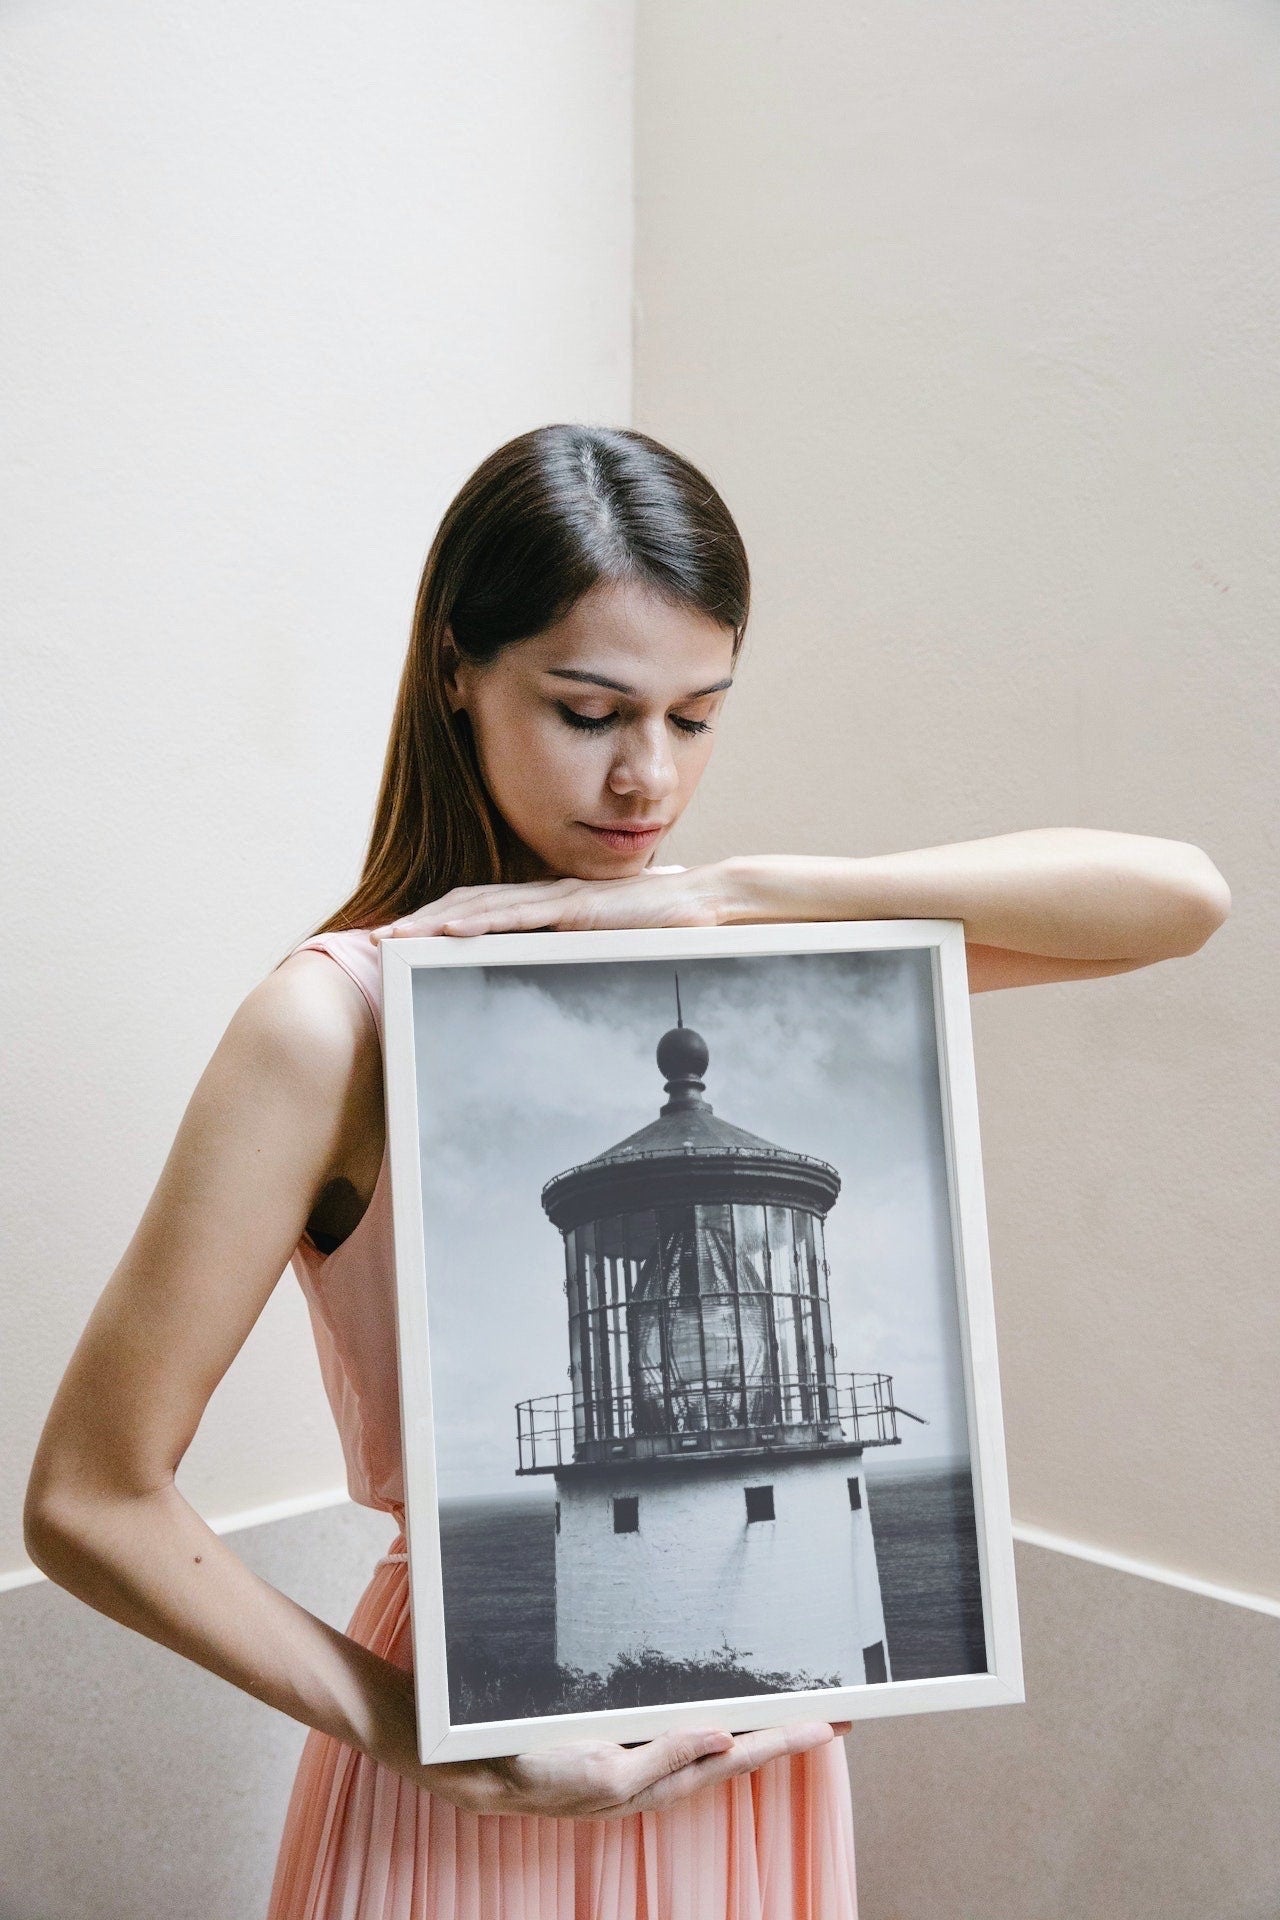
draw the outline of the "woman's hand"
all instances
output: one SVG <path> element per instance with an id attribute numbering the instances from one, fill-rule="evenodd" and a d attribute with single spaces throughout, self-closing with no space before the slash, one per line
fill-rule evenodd
<path id="1" fill-rule="evenodd" d="M 815 1748 L 848 1731 L 850 1722 L 812 1721 L 732 1735 L 716 1728 L 674 1732 L 631 1746 L 586 1740 L 538 1751 L 485 1760 L 422 1766 L 416 1776 L 423 1787 L 473 1812 L 533 1814 L 546 1817 L 615 1818 L 668 1805 L 703 1788 L 759 1767 L 775 1758 Z"/>
<path id="2" fill-rule="evenodd" d="M 687 869 L 657 869 L 622 878 L 598 880 L 568 878 L 460 887 L 373 934 L 372 938 L 438 935 L 462 935 L 541 930 L 585 930 L 655 926 L 706 926 L 722 924 L 729 912 L 729 887 L 723 862 Z"/>

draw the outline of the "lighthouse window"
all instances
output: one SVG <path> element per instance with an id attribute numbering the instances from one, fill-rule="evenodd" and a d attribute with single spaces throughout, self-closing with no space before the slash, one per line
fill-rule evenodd
<path id="1" fill-rule="evenodd" d="M 746 1516 L 748 1522 L 771 1520 L 775 1519 L 774 1496 L 774 1489 L 772 1485 L 745 1486 Z"/>
<path id="2" fill-rule="evenodd" d="M 862 1507 L 861 1484 L 857 1476 L 847 1478 L 849 1501 L 851 1510 L 858 1510 Z"/>
<path id="3" fill-rule="evenodd" d="M 794 1291 L 794 1252 L 790 1211 L 780 1206 L 772 1205 L 766 1208 L 770 1290 L 776 1294 L 786 1294 Z"/>
<path id="4" fill-rule="evenodd" d="M 673 1243 L 676 1249 L 678 1280 L 678 1296 L 683 1301 L 697 1300 L 700 1292 L 697 1234 L 693 1211 L 689 1210 L 678 1230 L 678 1236 Z"/>
<path id="5" fill-rule="evenodd" d="M 881 1640 L 863 1649 L 865 1679 L 867 1683 L 883 1683 L 887 1681 L 887 1672 L 884 1645 Z"/>
<path id="6" fill-rule="evenodd" d="M 736 1302 L 744 1402 L 739 1414 L 741 1425 L 771 1425 L 779 1420 L 781 1413 L 777 1384 L 777 1357 L 773 1327 L 772 1304 L 768 1295 L 765 1208 L 753 1205 L 735 1204 L 732 1209 L 734 1256 L 737 1286 Z"/>
<path id="7" fill-rule="evenodd" d="M 803 1338 L 799 1304 L 794 1298 L 796 1287 L 795 1249 L 792 1234 L 792 1216 L 788 1210 L 778 1206 L 768 1206 L 767 1211 L 768 1285 L 773 1298 L 776 1363 L 781 1388 L 780 1417 L 787 1422 L 802 1418 L 797 1401 L 795 1384 L 803 1350 Z"/>
<path id="8" fill-rule="evenodd" d="M 582 1422 L 586 1438 L 607 1440 L 628 1431 L 630 1362 L 626 1321 L 630 1280 L 624 1217 L 584 1223 L 573 1234 L 573 1256 L 578 1276 L 576 1295 L 585 1312 L 576 1342 L 571 1328 L 571 1355 L 581 1363 Z"/>
<path id="9" fill-rule="evenodd" d="M 647 1249 L 631 1304 L 636 1380 L 642 1430 L 684 1433 L 742 1425 L 743 1396 L 741 1382 L 743 1371 L 731 1208 L 723 1203 L 659 1208 L 656 1237 Z"/>
<path id="10" fill-rule="evenodd" d="M 794 1215 L 800 1286 L 805 1293 L 812 1295 L 818 1293 L 817 1252 L 815 1241 L 813 1216 L 805 1212 L 798 1212 Z"/>
<path id="11" fill-rule="evenodd" d="M 613 1498 L 613 1530 L 617 1533 L 638 1531 L 638 1496 L 623 1496 Z"/>

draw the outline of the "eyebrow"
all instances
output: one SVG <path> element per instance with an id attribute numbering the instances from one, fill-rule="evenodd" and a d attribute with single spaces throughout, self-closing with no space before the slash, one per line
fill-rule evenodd
<path id="1" fill-rule="evenodd" d="M 601 675 L 589 672 L 569 669 L 547 669 L 552 676 L 582 683 L 597 685 L 630 696 L 635 696 L 637 689 Z M 727 677 L 711 685 L 685 695 L 676 704 L 706 696 L 718 691 L 725 690 L 732 686 L 732 677 Z"/>

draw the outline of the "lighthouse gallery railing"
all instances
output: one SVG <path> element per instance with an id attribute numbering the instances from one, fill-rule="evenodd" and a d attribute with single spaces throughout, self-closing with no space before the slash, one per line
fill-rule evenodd
<path id="1" fill-rule="evenodd" d="M 684 1411 L 678 1425 L 655 1433 L 648 1402 L 642 1431 L 635 1430 L 630 1393 L 588 1403 L 568 1391 L 516 1403 L 519 1473 L 549 1472 L 566 1465 L 705 1451 L 787 1448 L 800 1440 L 809 1445 L 837 1444 L 890 1445 L 899 1441 L 891 1375 L 880 1373 L 835 1373 L 821 1381 L 824 1413 L 815 1419 L 816 1380 L 787 1381 L 750 1377 L 730 1388 L 714 1384 L 681 1386 L 680 1396 Z M 756 1389 L 767 1389 L 778 1408 L 778 1418 L 766 1424 L 734 1421 L 731 1403 L 747 1403 Z M 585 1440 L 578 1438 L 584 1426 L 601 1437 Z"/>

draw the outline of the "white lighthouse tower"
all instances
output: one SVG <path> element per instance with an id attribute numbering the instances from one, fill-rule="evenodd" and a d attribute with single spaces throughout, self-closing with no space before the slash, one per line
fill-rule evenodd
<path id="1" fill-rule="evenodd" d="M 720 1119 L 704 1096 L 709 1047 L 680 1020 L 657 1045 L 667 1097 L 656 1120 L 597 1157 L 556 1175 L 542 1191 L 543 1208 L 564 1237 L 572 1391 L 519 1403 L 519 1473 L 554 1473 L 556 1484 L 556 1661 L 602 1675 L 623 1654 L 649 1650 L 674 1660 L 715 1661 L 730 1647 L 753 1669 L 856 1684 L 892 1678 L 863 1467 L 865 1447 L 899 1444 L 890 1375 L 835 1372 L 823 1223 L 840 1190 L 839 1174 L 825 1162 L 784 1149 Z"/>

